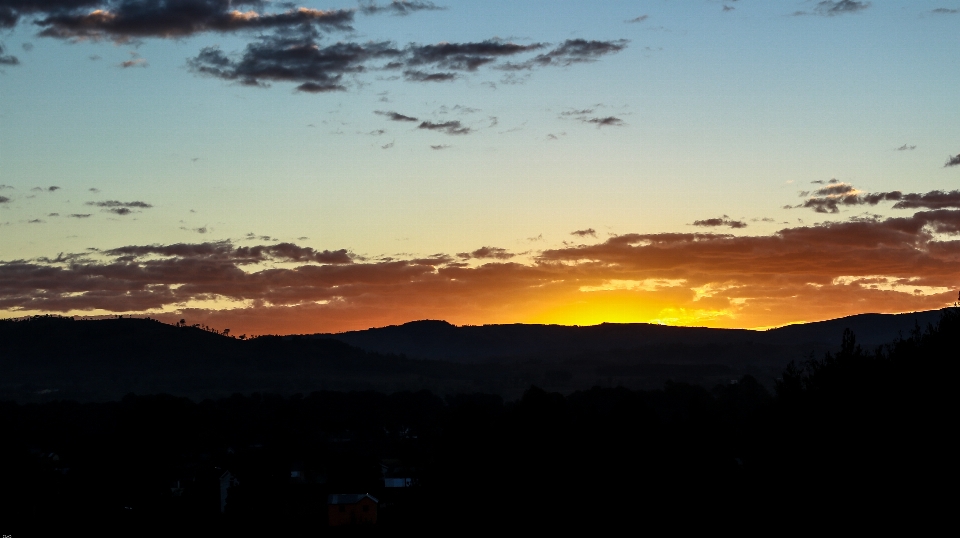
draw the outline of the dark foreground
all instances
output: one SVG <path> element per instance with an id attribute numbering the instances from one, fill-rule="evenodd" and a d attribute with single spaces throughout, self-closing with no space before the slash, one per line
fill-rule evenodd
<path id="1" fill-rule="evenodd" d="M 486 394 L 436 395 L 430 392 L 314 392 L 304 396 L 241 395 L 199 402 L 170 396 L 129 396 L 113 403 L 0 403 L 0 481 L 5 492 L 0 511 L 0 533 L 16 536 L 63 534 L 67 530 L 124 535 L 266 535 L 289 536 L 407 531 L 451 535 L 486 529 L 570 530 L 619 526 L 634 534 L 646 531 L 736 530 L 783 534 L 800 528 L 813 531 L 932 526 L 953 511 L 952 478 L 956 464 L 956 363 L 960 355 L 960 312 L 948 309 L 938 326 L 903 337 L 881 350 L 862 350 L 848 332 L 839 351 L 786 369 L 772 394 L 751 376 L 710 389 L 670 381 L 660 390 L 597 388 L 564 395 L 530 387 L 517 402 Z M 368 492 L 379 500 L 378 524 L 364 529 L 335 529 L 328 526 L 327 494 Z M 401 479 L 411 487 L 384 487 Z M 235 479 L 221 492 L 222 476 Z"/>

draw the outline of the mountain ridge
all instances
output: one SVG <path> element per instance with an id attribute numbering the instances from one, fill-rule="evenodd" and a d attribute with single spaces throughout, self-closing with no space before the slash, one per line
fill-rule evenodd
<path id="1" fill-rule="evenodd" d="M 630 349 L 653 345 L 695 344 L 700 345 L 734 345 L 743 344 L 832 346 L 839 342 L 844 330 L 850 328 L 866 349 L 892 342 L 899 334 L 906 334 L 918 325 L 922 328 L 939 320 L 941 310 L 897 314 L 868 313 L 759 331 L 746 329 L 726 329 L 670 326 L 642 323 L 605 323 L 588 326 L 577 326 L 534 324 L 502 324 L 457 326 L 442 320 L 420 320 L 397 325 L 338 333 L 319 333 L 303 337 L 337 340 L 371 352 L 401 354 L 416 358 L 450 360 L 462 362 L 480 362 L 537 355 L 573 356 L 580 353 Z"/>

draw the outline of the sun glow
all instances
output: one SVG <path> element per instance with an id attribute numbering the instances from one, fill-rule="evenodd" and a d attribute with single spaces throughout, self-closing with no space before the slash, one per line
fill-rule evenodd
<path id="1" fill-rule="evenodd" d="M 524 322 L 569 325 L 594 325 L 602 323 L 650 323 L 670 325 L 722 326 L 728 324 L 733 311 L 708 307 L 700 308 L 683 308 L 676 306 L 689 302 L 690 291 L 686 287 L 676 286 L 665 288 L 659 288 L 657 293 L 644 292 L 621 288 L 608 291 L 592 291 L 588 293 L 581 293 L 577 300 L 563 303 L 541 311 L 531 316 Z"/>

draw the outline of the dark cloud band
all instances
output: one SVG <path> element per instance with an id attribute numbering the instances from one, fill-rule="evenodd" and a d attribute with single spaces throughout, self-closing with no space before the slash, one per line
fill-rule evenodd
<path id="1" fill-rule="evenodd" d="M 848 184 L 835 182 L 815 191 L 813 196 L 796 207 L 809 208 L 819 213 L 838 213 L 841 206 L 876 205 L 882 202 L 889 201 L 895 202 L 891 208 L 898 209 L 960 209 L 960 189 L 948 192 L 939 190 L 926 193 L 904 193 L 897 191 L 874 193 L 861 193 Z"/>

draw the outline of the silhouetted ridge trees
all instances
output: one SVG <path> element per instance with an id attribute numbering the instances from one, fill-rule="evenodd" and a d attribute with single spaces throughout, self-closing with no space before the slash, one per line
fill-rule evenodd
<path id="1" fill-rule="evenodd" d="M 666 523 L 674 529 L 739 527 L 788 532 L 806 524 L 822 531 L 844 521 L 861 529 L 902 520 L 917 526 L 951 513 L 952 494 L 942 495 L 955 467 L 954 441 L 960 309 L 947 310 L 938 324 L 905 336 L 879 350 L 865 351 L 847 331 L 838 351 L 787 368 L 773 395 L 751 376 L 710 388 L 670 381 L 657 391 L 597 387 L 564 395 L 532 386 L 515 402 L 490 394 L 460 393 L 441 398 L 430 392 L 316 392 L 288 397 L 258 393 L 198 402 L 169 396 L 127 396 L 120 401 L 82 404 L 69 402 L 22 405 L 0 402 L 0 428 L 7 442 L 0 444 L 0 478 L 14 498 L 3 506 L 15 518 L 30 521 L 121 520 L 134 527 L 197 520 L 247 531 L 261 524 L 288 536 L 292 525 L 310 536 L 322 531 L 326 493 L 368 492 L 381 499 L 381 522 L 386 528 L 455 531 L 485 527 L 566 530 L 579 523 L 594 528 L 612 524 L 650 530 Z M 239 480 L 220 515 L 217 478 L 228 469 Z M 385 488 L 386 473 L 412 478 L 414 488 Z M 309 339 L 289 339 L 290 350 L 311 349 Z"/>

